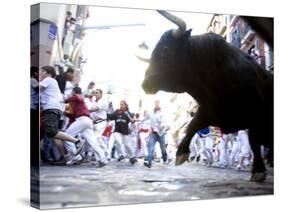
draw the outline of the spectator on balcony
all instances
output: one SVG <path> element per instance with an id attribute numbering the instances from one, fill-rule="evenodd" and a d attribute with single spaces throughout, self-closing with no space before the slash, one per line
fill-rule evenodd
<path id="1" fill-rule="evenodd" d="M 75 24 L 77 20 L 75 18 L 71 17 L 69 21 L 66 24 L 66 28 L 64 28 L 64 31 L 62 40 L 62 44 L 64 52 L 68 52 L 69 48 L 69 44 L 72 44 L 73 45 L 75 30 L 76 29 Z M 68 45 L 66 45 L 67 43 Z"/>
<path id="2" fill-rule="evenodd" d="M 68 30 L 71 25 L 71 19 L 72 13 L 69 11 L 67 11 L 65 19 L 64 28 L 62 39 L 62 45 L 64 45 L 65 38 Z"/>

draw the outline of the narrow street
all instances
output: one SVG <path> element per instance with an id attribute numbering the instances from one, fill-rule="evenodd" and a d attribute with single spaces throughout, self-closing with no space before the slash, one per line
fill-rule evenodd
<path id="1" fill-rule="evenodd" d="M 192 163 L 185 163 L 184 165 L 177 167 L 172 164 L 166 165 L 159 163 L 154 163 L 152 168 L 149 169 L 143 166 L 143 161 L 139 160 L 137 164 L 132 165 L 127 161 L 118 162 L 112 161 L 106 166 L 102 168 L 97 168 L 92 164 L 84 164 L 73 166 L 57 166 L 43 165 L 40 169 L 40 197 L 42 209 L 51 208 L 62 208 L 92 206 L 112 205 L 159 202 L 196 200 L 207 199 L 237 197 L 257 195 L 266 195 L 273 194 L 273 169 L 268 167 L 268 175 L 266 181 L 263 183 L 250 182 L 250 169 L 239 172 L 232 168 L 222 169 L 216 166 L 208 167 L 202 164 Z"/>

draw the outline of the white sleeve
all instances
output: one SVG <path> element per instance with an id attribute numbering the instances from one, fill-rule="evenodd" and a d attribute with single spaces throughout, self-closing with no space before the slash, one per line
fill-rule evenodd
<path id="1" fill-rule="evenodd" d="M 34 79 L 31 79 L 31 86 L 34 88 L 38 87 L 39 85 L 38 81 Z"/>
<path id="2" fill-rule="evenodd" d="M 167 123 L 166 125 L 166 121 L 162 112 L 161 113 L 159 117 L 159 122 L 161 127 L 166 127 Z"/>
<path id="3" fill-rule="evenodd" d="M 45 87 L 43 88 L 47 88 L 51 82 L 49 78 L 44 78 L 46 79 L 42 79 L 44 80 L 40 82 L 40 86 Z"/>
<path id="4" fill-rule="evenodd" d="M 97 106 L 99 110 L 103 110 L 106 111 L 108 107 L 107 108 L 107 104 L 106 101 L 98 101 L 97 105 L 95 106 Z"/>
<path id="5" fill-rule="evenodd" d="M 87 108 L 90 110 L 92 106 L 92 104 L 88 98 L 84 98 L 84 102 Z"/>

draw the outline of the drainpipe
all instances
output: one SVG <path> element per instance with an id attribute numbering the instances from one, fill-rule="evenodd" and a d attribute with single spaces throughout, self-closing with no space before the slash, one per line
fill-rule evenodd
<path id="1" fill-rule="evenodd" d="M 57 37 L 56 35 L 57 39 L 56 38 L 57 42 L 59 56 L 59 60 L 62 61 L 63 61 L 63 51 L 61 42 L 60 35 L 59 27 L 57 25 Z"/>
<path id="2" fill-rule="evenodd" d="M 83 41 L 85 40 L 81 40 L 74 48 L 72 53 L 71 55 L 71 59 L 73 66 L 74 64 L 74 68 L 75 70 L 78 66 L 79 57 L 80 51 L 85 42 Z"/>

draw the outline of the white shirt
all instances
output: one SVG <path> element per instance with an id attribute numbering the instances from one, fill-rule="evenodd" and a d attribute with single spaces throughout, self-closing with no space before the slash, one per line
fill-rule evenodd
<path id="1" fill-rule="evenodd" d="M 151 129 L 155 132 L 157 132 L 159 135 L 160 136 L 164 135 L 166 132 L 166 127 L 167 127 L 165 122 L 164 117 L 161 111 L 155 111 L 157 112 L 152 112 L 142 121 L 149 119 Z"/>
<path id="2" fill-rule="evenodd" d="M 142 129 L 149 129 L 150 127 L 150 120 L 148 119 L 144 119 L 146 120 L 142 120 L 139 127 Z"/>
<path id="3" fill-rule="evenodd" d="M 96 102 L 97 101 L 92 101 L 92 104 L 90 108 L 88 109 L 94 109 L 92 108 L 98 107 L 98 111 L 94 112 L 91 113 L 91 116 L 94 121 L 98 119 L 105 119 L 107 118 L 107 114 L 106 112 L 108 108 L 108 103 L 101 98 L 102 99 L 100 99 Z"/>
<path id="4" fill-rule="evenodd" d="M 64 97 L 65 99 L 69 98 L 72 94 L 72 91 L 75 86 L 73 85 L 74 84 L 68 81 L 66 81 L 66 86 L 64 92 Z"/>
<path id="5" fill-rule="evenodd" d="M 40 93 L 41 97 L 41 105 L 43 109 L 43 110 L 50 109 L 57 109 L 63 111 L 62 103 L 63 99 L 62 95 L 60 92 L 60 90 L 58 84 L 56 80 L 50 77 L 47 77 L 41 81 L 40 84 L 43 88 Z"/>

